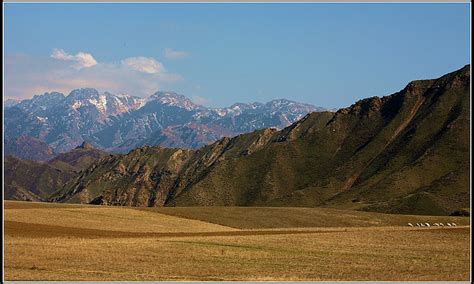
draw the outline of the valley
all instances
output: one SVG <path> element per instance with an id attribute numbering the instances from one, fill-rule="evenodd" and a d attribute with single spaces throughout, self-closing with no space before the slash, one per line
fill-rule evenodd
<path id="1" fill-rule="evenodd" d="M 29 282 L 232 282 L 401 282 L 442 281 L 472 282 L 472 218 L 472 154 L 471 3 L 448 3 L 289 3 L 166 2 L 48 3 L 14 3 L 10 0 L 3 4 L 4 47 L 3 58 L 3 220 L 2 283 Z"/>

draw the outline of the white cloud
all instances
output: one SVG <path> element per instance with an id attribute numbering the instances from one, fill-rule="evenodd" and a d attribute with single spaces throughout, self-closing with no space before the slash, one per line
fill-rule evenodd
<path id="1" fill-rule="evenodd" d="M 167 59 L 182 59 L 188 57 L 190 54 L 190 52 L 174 50 L 170 48 L 166 48 L 164 54 Z"/>
<path id="2" fill-rule="evenodd" d="M 50 57 L 59 60 L 69 61 L 73 61 L 74 63 L 74 67 L 78 69 L 87 67 L 91 67 L 97 64 L 97 62 L 91 54 L 89 53 L 80 52 L 75 55 L 68 54 L 68 53 L 61 49 L 54 48 Z"/>
<path id="3" fill-rule="evenodd" d="M 131 57 L 133 58 L 128 58 L 122 61 L 123 64 L 133 69 L 134 70 L 145 73 L 153 74 L 164 73 L 165 69 L 163 65 L 159 62 L 153 58 L 141 57 Z"/>
<path id="4" fill-rule="evenodd" d="M 50 57 L 39 57 L 22 54 L 5 56 L 4 66 L 5 74 L 5 96 L 12 98 L 29 98 L 34 95 L 46 92 L 57 91 L 67 94 L 72 90 L 77 88 L 88 87 L 96 88 L 100 91 L 108 91 L 114 93 L 125 93 L 142 97 L 146 97 L 161 89 L 173 89 L 173 84 L 182 80 L 180 75 L 166 71 L 163 65 L 153 58 L 139 57 L 128 58 L 122 61 L 110 62 L 100 62 L 86 68 L 79 68 L 71 63 L 71 55 L 58 50 Z"/>

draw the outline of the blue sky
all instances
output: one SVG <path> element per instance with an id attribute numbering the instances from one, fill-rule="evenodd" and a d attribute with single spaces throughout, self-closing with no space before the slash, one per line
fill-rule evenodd
<path id="1" fill-rule="evenodd" d="M 400 90 L 411 80 L 437 77 L 470 63 L 470 36 L 469 4 L 156 4 L 4 4 L 5 98 L 27 98 L 43 92 L 57 90 L 67 93 L 72 89 L 82 87 L 95 87 L 101 91 L 146 96 L 158 90 L 175 90 L 206 106 L 227 106 L 237 102 L 267 101 L 272 99 L 283 98 L 334 108 L 349 106 L 359 99 L 372 96 L 384 96 Z"/>

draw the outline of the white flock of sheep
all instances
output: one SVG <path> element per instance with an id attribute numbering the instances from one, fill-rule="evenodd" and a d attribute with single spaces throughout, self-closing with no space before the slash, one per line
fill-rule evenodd
<path id="1" fill-rule="evenodd" d="M 428 223 L 416 223 L 415 225 L 411 223 L 406 224 L 411 227 L 417 226 L 418 227 L 423 227 L 438 226 L 444 227 L 445 225 L 442 223 L 435 223 L 431 225 Z M 446 226 L 451 227 L 455 227 L 457 225 L 454 223 L 446 223 Z"/>

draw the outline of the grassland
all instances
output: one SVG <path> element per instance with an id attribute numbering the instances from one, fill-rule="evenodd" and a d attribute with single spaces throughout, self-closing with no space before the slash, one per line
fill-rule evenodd
<path id="1" fill-rule="evenodd" d="M 469 224 L 469 218 L 463 218 L 444 216 L 397 215 L 393 214 L 381 214 L 370 212 L 324 208 L 279 207 L 278 207 L 163 207 L 159 208 L 139 208 L 139 210 L 151 211 L 178 217 L 203 221 L 241 229 L 272 228 L 300 228 L 351 227 L 398 226 L 405 226 L 409 223 L 426 222 L 432 223 L 441 222 L 445 223 L 449 222 L 453 222 L 465 225 Z"/>
<path id="2" fill-rule="evenodd" d="M 230 207 L 141 209 L 40 203 L 5 202 L 5 280 L 264 280 L 469 280 L 469 217 L 405 216 L 343 210 L 310 208 L 235 208 Z M 456 222 L 457 228 L 414 228 L 406 226 L 407 222 Z"/>

